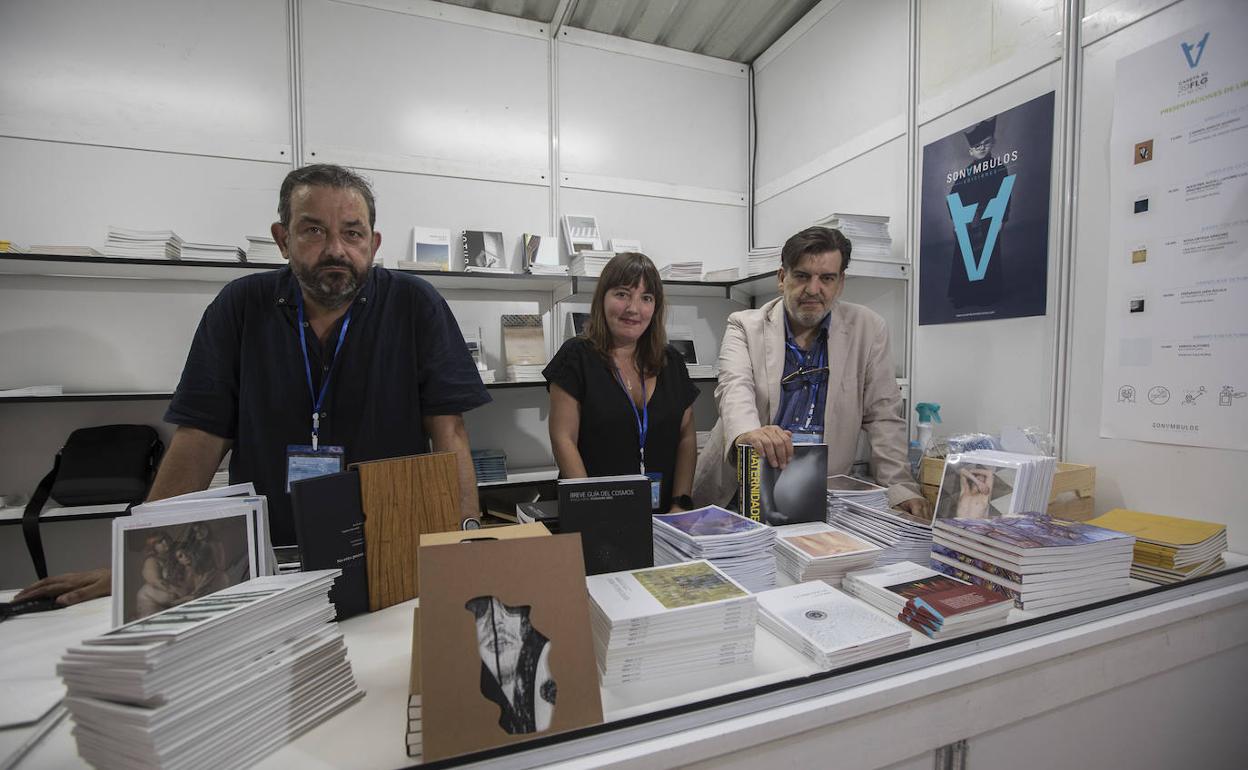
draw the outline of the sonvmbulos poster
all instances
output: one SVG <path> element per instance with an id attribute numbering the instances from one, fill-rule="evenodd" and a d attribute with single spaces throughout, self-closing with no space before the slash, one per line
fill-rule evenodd
<path id="1" fill-rule="evenodd" d="M 1054 94 L 1050 92 L 923 147 L 920 249 L 920 295 L 919 322 L 923 325 L 1043 315 L 1046 311 L 1048 246 Z"/>

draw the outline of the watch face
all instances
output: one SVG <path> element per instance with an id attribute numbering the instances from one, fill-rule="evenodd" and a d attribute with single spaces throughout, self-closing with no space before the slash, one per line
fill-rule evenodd
<path id="1" fill-rule="evenodd" d="M 481 524 L 479 520 L 475 518 L 466 518 L 461 523 L 461 530 L 478 530 L 481 528 Z"/>

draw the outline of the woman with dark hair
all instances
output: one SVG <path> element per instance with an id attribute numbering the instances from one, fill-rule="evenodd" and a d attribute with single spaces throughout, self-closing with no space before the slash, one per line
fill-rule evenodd
<path id="1" fill-rule="evenodd" d="M 567 341 L 544 370 L 551 401 L 549 429 L 552 448 L 562 479 L 644 473 L 652 479 L 652 510 L 657 513 L 692 509 L 690 495 L 697 451 L 691 406 L 699 391 L 689 377 L 682 355 L 666 343 L 663 286 L 653 262 L 643 254 L 630 252 L 615 255 L 599 277 L 584 333 Z"/>

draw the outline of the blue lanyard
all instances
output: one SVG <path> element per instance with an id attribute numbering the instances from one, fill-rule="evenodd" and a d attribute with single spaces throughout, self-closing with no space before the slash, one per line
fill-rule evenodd
<path id="1" fill-rule="evenodd" d="M 639 376 L 641 383 L 643 405 L 640 414 L 631 395 L 628 391 L 619 367 L 615 366 L 617 380 L 620 384 L 634 413 L 639 436 L 640 456 L 640 472 L 645 475 L 645 464 L 644 455 L 648 429 L 648 404 L 646 399 L 645 378 L 639 369 Z"/>
<path id="2" fill-rule="evenodd" d="M 794 355 L 799 371 L 803 369 L 821 369 L 827 367 L 827 348 L 826 341 L 819 334 L 814 344 L 817 351 L 812 367 L 810 357 L 812 352 L 803 351 L 792 339 L 788 334 L 786 318 L 786 338 L 785 343 L 788 352 Z M 808 430 L 810 428 L 818 398 L 820 384 L 818 380 L 810 384 L 808 409 L 805 421 L 804 428 Z"/>
<path id="3" fill-rule="evenodd" d="M 343 321 L 330 365 L 323 378 L 319 395 L 315 392 L 312 382 L 306 339 L 304 310 L 301 290 L 296 286 L 296 295 L 298 330 L 305 368 L 305 373 L 310 395 L 314 399 L 312 418 L 311 447 L 314 451 L 318 449 L 320 412 L 327 393 L 331 376 L 348 329 L 351 317 L 351 308 L 348 309 Z"/>

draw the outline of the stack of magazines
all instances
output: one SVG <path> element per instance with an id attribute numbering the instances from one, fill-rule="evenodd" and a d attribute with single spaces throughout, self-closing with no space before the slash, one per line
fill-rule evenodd
<path id="1" fill-rule="evenodd" d="M 508 478 L 506 453 L 502 450 L 496 449 L 487 449 L 483 450 L 471 450 L 471 456 L 478 483 L 504 481 Z"/>
<path id="2" fill-rule="evenodd" d="M 361 698 L 328 595 L 338 569 L 258 578 L 192 601 L 89 639 L 68 651 L 57 668 L 68 690 L 65 705 L 75 723 L 73 734 L 81 757 L 96 768 L 249 766 Z"/>
<path id="3" fill-rule="evenodd" d="M 181 244 L 180 258 L 186 260 L 211 261 L 241 262 L 245 261 L 245 255 L 242 249 L 234 245 L 185 242 Z"/>
<path id="4" fill-rule="evenodd" d="M 822 522 L 814 522 L 776 527 L 775 551 L 777 568 L 795 582 L 820 580 L 832 585 L 839 585 L 846 572 L 870 567 L 882 551 L 880 547 Z"/>
<path id="5" fill-rule="evenodd" d="M 545 379 L 542 372 L 546 364 L 521 364 L 519 365 L 509 365 L 505 368 L 507 381 L 512 382 L 543 382 Z"/>
<path id="6" fill-rule="evenodd" d="M 751 248 L 748 253 L 747 262 L 747 275 L 751 276 L 776 272 L 780 267 L 782 250 L 780 246 L 769 247 Z"/>
<path id="7" fill-rule="evenodd" d="M 183 240 L 171 230 L 148 231 L 110 226 L 103 254 L 108 257 L 138 259 L 179 259 Z"/>
<path id="8" fill-rule="evenodd" d="M 757 602 L 753 595 L 706 560 L 587 577 L 595 654 L 603 687 L 692 673 L 753 662 Z"/>
<path id="9" fill-rule="evenodd" d="M 1131 577 L 1154 583 L 1168 584 L 1217 571 L 1226 566 L 1222 555 L 1228 548 L 1226 525 L 1122 509 L 1115 509 L 1084 523 L 1134 535 L 1136 539 L 1131 570 Z"/>
<path id="10" fill-rule="evenodd" d="M 1042 515 L 980 519 L 937 520 L 934 525 L 931 565 L 937 571 L 1007 594 L 1023 610 L 1052 612 L 1120 595 L 1128 589 L 1135 538 L 1127 534 L 1090 525 L 1058 520 Z"/>
<path id="11" fill-rule="evenodd" d="M 607 264 L 615 255 L 610 251 L 582 249 L 570 257 L 569 264 L 569 274 L 575 276 L 598 277 Z"/>
<path id="12" fill-rule="evenodd" d="M 846 475 L 841 474 L 827 477 L 828 522 L 832 522 L 833 517 L 845 511 L 844 501 L 851 500 L 865 507 L 880 510 L 889 509 L 887 491 L 885 487 Z"/>
<path id="13" fill-rule="evenodd" d="M 932 529 L 930 520 L 917 517 L 901 510 L 868 507 L 849 499 L 842 499 L 843 509 L 829 515 L 829 523 L 869 541 L 883 549 L 875 563 L 881 565 L 903 561 L 926 562 L 932 541 Z"/>
<path id="14" fill-rule="evenodd" d="M 1003 625 L 1013 604 L 1008 596 L 937 572 L 927 567 L 910 562 L 902 562 L 851 573 L 842 582 L 843 590 L 893 616 L 929 637 L 939 640 Z"/>
<path id="15" fill-rule="evenodd" d="M 884 215 L 868 215 L 835 213 L 814 224 L 839 230 L 852 242 L 852 252 L 854 257 L 872 260 L 882 260 L 889 261 L 893 259 L 891 251 L 892 240 L 888 229 L 889 217 Z"/>
<path id="16" fill-rule="evenodd" d="M 285 261 L 274 239 L 268 236 L 247 236 L 248 246 L 246 253 L 246 261 L 258 263 L 274 263 L 279 264 Z"/>
<path id="17" fill-rule="evenodd" d="M 659 272 L 661 279 L 665 281 L 671 280 L 692 281 L 701 280 L 703 263 L 699 261 L 691 261 L 689 262 L 674 262 L 663 266 Z"/>
<path id="18" fill-rule="evenodd" d="M 775 586 L 776 558 L 771 547 L 777 530 L 716 506 L 709 506 L 692 511 L 653 516 L 653 542 L 655 561 L 659 564 L 671 564 L 697 559 L 707 559 L 726 574 L 752 591 L 763 590 Z"/>
<path id="19" fill-rule="evenodd" d="M 815 582 L 782 587 L 757 594 L 759 609 L 759 624 L 790 646 L 808 656 L 822 669 L 832 669 L 906 650 L 909 646 L 911 637 L 909 630 L 897 621 L 821 582 Z"/>
<path id="20" fill-rule="evenodd" d="M 987 518 L 1027 513 L 1041 513 L 1047 511 L 1056 465 L 1055 458 L 985 449 L 950 454 L 946 458 L 936 505 L 936 518 Z"/>

